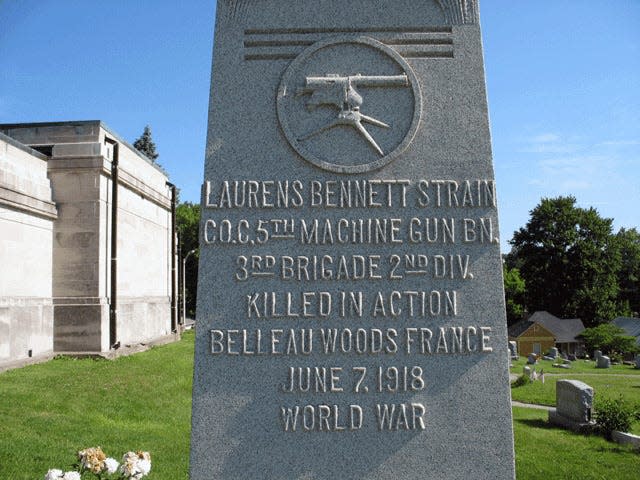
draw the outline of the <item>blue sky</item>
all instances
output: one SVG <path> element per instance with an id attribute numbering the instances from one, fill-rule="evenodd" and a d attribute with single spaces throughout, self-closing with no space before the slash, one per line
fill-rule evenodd
<path id="1" fill-rule="evenodd" d="M 640 0 L 542 0 L 535 2 L 504 0 L 482 0 L 481 13 L 494 159 L 498 188 L 503 251 L 507 251 L 512 232 L 526 223 L 530 211 L 542 198 L 574 194 L 580 206 L 597 208 L 603 216 L 615 219 L 615 228 L 640 226 Z M 215 2 L 211 0 L 168 1 L 159 0 L 0 0 L 0 123 L 100 119 L 130 143 L 139 136 L 145 125 L 150 123 L 160 156 L 158 160 L 181 190 L 181 200 L 198 202 L 204 157 Z"/>

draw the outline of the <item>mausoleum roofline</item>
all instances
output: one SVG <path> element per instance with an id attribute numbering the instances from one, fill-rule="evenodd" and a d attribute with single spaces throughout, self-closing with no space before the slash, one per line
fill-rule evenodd
<path id="1" fill-rule="evenodd" d="M 31 155 L 44 161 L 46 161 L 48 157 L 40 152 L 37 151 L 28 146 L 21 143 L 9 136 L 4 134 L 5 133 L 0 132 L 0 141 L 3 141 Z"/>
<path id="2" fill-rule="evenodd" d="M 41 122 L 13 123 L 8 123 L 0 124 L 0 130 L 5 130 L 15 128 L 32 128 L 45 127 L 68 126 L 95 126 L 102 129 L 121 144 L 127 147 L 141 158 L 165 175 L 168 180 L 169 176 L 168 173 L 159 165 L 140 152 L 128 142 L 120 137 L 120 136 L 105 123 L 101 120 L 77 120 L 73 121 L 63 121 Z M 30 147 L 22 145 L 28 149 Z M 20 142 L 16 142 L 21 145 Z"/>

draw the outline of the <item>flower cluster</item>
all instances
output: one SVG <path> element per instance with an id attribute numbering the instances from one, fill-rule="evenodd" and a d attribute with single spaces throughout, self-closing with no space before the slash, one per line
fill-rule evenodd
<path id="1" fill-rule="evenodd" d="M 128 452 L 123 456 L 121 465 L 120 466 L 120 472 L 124 478 L 129 478 L 134 480 L 138 480 L 148 474 L 151 468 L 150 456 L 148 452 L 137 451 L 139 452 Z"/>
<path id="2" fill-rule="evenodd" d="M 88 474 L 99 479 L 104 479 L 111 478 L 115 480 L 139 480 L 148 475 L 151 469 L 151 459 L 149 453 L 141 451 L 125 453 L 120 464 L 115 459 L 107 457 L 100 447 L 83 449 L 78 452 L 78 463 L 74 466 L 80 471 L 72 471 L 64 472 L 58 469 L 51 469 L 45 475 L 44 480 L 81 480 L 84 473 Z M 111 476 L 117 474 L 116 478 Z"/>
<path id="3" fill-rule="evenodd" d="M 65 473 L 58 469 L 50 469 L 45 476 L 43 480 L 81 480 L 81 474 L 75 471 L 69 471 Z"/>
<path id="4" fill-rule="evenodd" d="M 78 452 L 78 457 L 80 464 L 81 470 L 88 470 L 96 474 L 101 473 L 105 468 L 105 462 L 107 458 L 106 456 L 100 447 L 90 448 Z"/>

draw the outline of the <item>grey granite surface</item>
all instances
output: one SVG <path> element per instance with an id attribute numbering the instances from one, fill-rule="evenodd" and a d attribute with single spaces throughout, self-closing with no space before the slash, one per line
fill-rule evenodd
<path id="1" fill-rule="evenodd" d="M 508 351 L 497 213 L 477 2 L 457 1 L 226 0 L 218 2 L 203 197 L 191 446 L 191 480 L 220 479 L 514 479 L 514 460 L 507 355 Z"/>
<path id="2" fill-rule="evenodd" d="M 558 380 L 556 384 L 556 407 L 558 414 L 577 422 L 591 422 L 592 413 L 594 396 L 594 389 L 583 382 L 575 380 Z"/>

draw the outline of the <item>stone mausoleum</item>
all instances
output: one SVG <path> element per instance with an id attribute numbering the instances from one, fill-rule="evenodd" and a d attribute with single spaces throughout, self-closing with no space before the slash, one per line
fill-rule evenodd
<path id="1" fill-rule="evenodd" d="M 54 353 L 111 354 L 141 345 L 171 340 L 178 329 L 176 299 L 175 187 L 169 183 L 166 173 L 99 121 L 0 125 L 0 302 L 0 368 L 49 357 Z"/>

